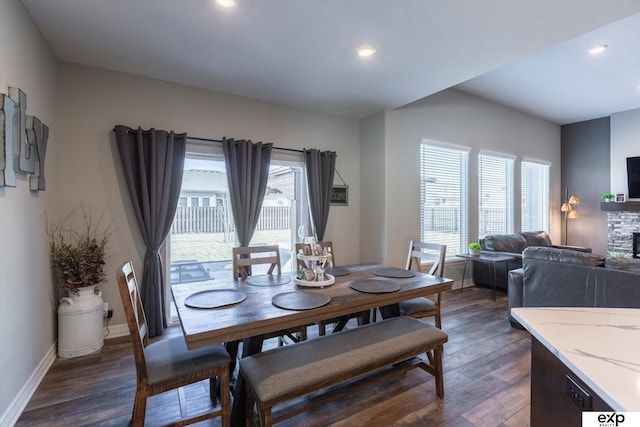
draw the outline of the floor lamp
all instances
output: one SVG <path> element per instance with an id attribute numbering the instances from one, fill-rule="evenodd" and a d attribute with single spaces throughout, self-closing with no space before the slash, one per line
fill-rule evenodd
<path id="1" fill-rule="evenodd" d="M 578 212 L 572 207 L 579 204 L 579 198 L 573 194 L 570 198 L 568 192 L 568 187 L 566 187 L 565 192 L 565 202 L 562 204 L 561 209 L 565 216 L 565 238 L 564 244 L 568 246 L 568 219 L 574 219 L 579 217 Z"/>

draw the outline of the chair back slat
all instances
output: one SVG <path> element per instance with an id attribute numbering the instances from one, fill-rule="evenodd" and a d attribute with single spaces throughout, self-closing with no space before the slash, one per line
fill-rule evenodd
<path id="1" fill-rule="evenodd" d="M 233 276 L 235 281 L 240 277 L 244 278 L 249 277 L 248 266 L 269 264 L 268 274 L 272 274 L 277 267 L 277 274 L 281 274 L 281 264 L 279 246 L 275 245 L 264 246 L 234 247 L 232 251 L 233 255 Z"/>
<path id="2" fill-rule="evenodd" d="M 444 277 L 444 271 L 446 251 L 446 245 L 435 244 L 416 241 L 410 241 L 406 267 L 407 270 L 421 271 L 421 265 L 426 262 L 432 262 L 431 266 L 428 272 L 428 274 L 440 277 Z"/>
<path id="3" fill-rule="evenodd" d="M 146 371 L 144 353 L 144 348 L 148 345 L 149 341 L 146 318 L 140 296 L 136 278 L 131 261 L 127 261 L 118 270 L 116 275 L 119 290 L 127 322 L 132 340 L 136 369 L 138 376 L 146 376 Z"/>

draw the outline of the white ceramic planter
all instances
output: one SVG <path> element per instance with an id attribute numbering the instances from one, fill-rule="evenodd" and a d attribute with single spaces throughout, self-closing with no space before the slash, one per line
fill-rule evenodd
<path id="1" fill-rule="evenodd" d="M 58 310 L 58 356 L 62 358 L 71 358 L 93 353 L 101 349 L 104 341 L 103 332 L 103 300 L 100 293 L 95 293 L 95 285 L 78 289 L 80 295 L 62 298 Z"/>

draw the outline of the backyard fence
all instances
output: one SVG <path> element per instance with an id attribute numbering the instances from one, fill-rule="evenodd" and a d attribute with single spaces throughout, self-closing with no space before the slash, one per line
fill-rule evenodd
<path id="1" fill-rule="evenodd" d="M 423 229 L 427 231 L 431 231 L 447 233 L 458 233 L 460 228 L 459 219 L 459 207 L 441 207 L 437 206 L 423 208 Z M 493 234 L 503 232 L 507 219 L 505 208 L 482 208 L 480 212 L 480 228 L 481 234 Z"/>
<path id="2" fill-rule="evenodd" d="M 212 206 L 210 207 L 178 207 L 174 219 L 171 231 L 171 234 L 204 233 L 231 233 L 235 232 L 233 217 L 230 208 L 222 206 Z M 263 206 L 260 215 L 256 230 L 260 231 L 267 230 L 285 230 L 290 228 L 290 207 L 286 206 Z"/>
<path id="3" fill-rule="evenodd" d="M 235 229 L 231 209 L 223 206 L 214 206 L 210 207 L 177 207 L 170 234 L 205 233 L 234 233 Z M 449 233 L 459 231 L 459 207 L 431 207 L 424 209 L 423 226 L 425 230 Z M 263 206 L 256 229 L 260 231 L 271 230 L 286 230 L 290 228 L 291 210 L 289 206 Z M 484 208 L 480 213 L 481 229 L 489 234 L 503 229 L 506 219 L 505 210 L 498 208 Z"/>

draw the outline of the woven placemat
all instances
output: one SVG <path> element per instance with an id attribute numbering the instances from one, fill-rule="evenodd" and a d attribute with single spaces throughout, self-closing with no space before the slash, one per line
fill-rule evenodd
<path id="1" fill-rule="evenodd" d="M 189 296 L 185 300 L 185 305 L 192 308 L 201 308 L 205 309 L 222 307 L 238 303 L 244 301 L 246 298 L 246 293 L 232 289 L 216 289 L 214 290 L 209 290 L 197 292 Z"/>
<path id="2" fill-rule="evenodd" d="M 345 276 L 351 273 L 348 269 L 341 267 L 329 267 L 324 269 L 324 272 L 331 275 L 335 277 L 344 276 Z"/>
<path id="3" fill-rule="evenodd" d="M 245 282 L 247 285 L 260 286 L 277 286 L 286 284 L 291 282 L 291 276 L 278 275 L 264 274 L 262 275 L 257 275 L 248 277 Z"/>
<path id="4" fill-rule="evenodd" d="M 378 276 L 392 278 L 410 278 L 415 276 L 417 274 L 413 271 L 392 267 L 384 267 L 386 268 L 375 269 L 372 273 Z"/>
<path id="5" fill-rule="evenodd" d="M 332 300 L 329 296 L 317 293 L 300 291 L 293 291 L 289 292 L 286 292 L 275 295 L 272 299 L 272 304 L 280 308 L 291 310 L 306 310 L 320 307 L 327 304 Z"/>
<path id="6" fill-rule="evenodd" d="M 353 289 L 361 292 L 368 293 L 386 293 L 395 292 L 400 289 L 400 285 L 394 282 L 374 279 L 366 279 L 364 280 L 357 280 L 353 281 L 348 285 Z"/>

